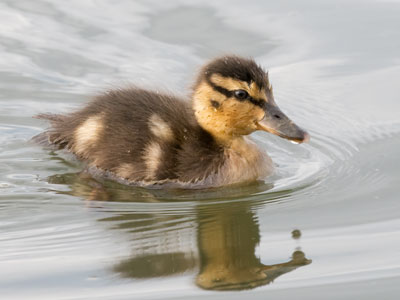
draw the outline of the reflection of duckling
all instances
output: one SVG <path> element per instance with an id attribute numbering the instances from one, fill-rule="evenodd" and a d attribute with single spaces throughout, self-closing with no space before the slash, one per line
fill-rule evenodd
<path id="1" fill-rule="evenodd" d="M 299 128 L 282 113 L 275 103 L 268 76 L 253 60 L 229 55 L 212 61 L 202 69 L 195 85 L 192 97 L 192 107 L 182 99 L 166 94 L 162 94 L 137 88 L 130 88 L 110 91 L 96 98 L 83 109 L 67 115 L 43 114 L 38 117 L 51 121 L 52 128 L 34 138 L 37 141 L 55 146 L 59 149 L 65 148 L 87 163 L 89 168 L 107 177 L 126 183 L 145 185 L 167 183 L 190 187 L 219 186 L 236 183 L 253 181 L 271 174 L 272 166 L 271 159 L 244 136 L 258 130 L 263 130 L 297 142 L 302 142 L 308 139 L 308 134 Z"/>
<path id="2" fill-rule="evenodd" d="M 196 219 L 189 219 L 187 211 L 172 214 L 163 212 L 158 213 L 126 212 L 109 216 L 98 221 L 110 223 L 111 228 L 128 232 L 133 240 L 138 242 L 137 246 L 132 248 L 132 256 L 120 261 L 113 267 L 114 271 L 124 278 L 150 278 L 174 275 L 184 272 L 191 273 L 192 270 L 198 270 L 195 280 L 196 285 L 206 290 L 237 290 L 250 289 L 269 284 L 281 276 L 311 263 L 300 249 L 294 251 L 290 260 L 280 263 L 268 265 L 263 264 L 255 250 L 261 239 L 257 216 L 254 212 L 254 208 L 260 204 L 263 200 L 253 201 L 211 203 L 203 202 L 195 207 Z M 191 239 L 195 234 L 197 250 L 191 247 L 195 245 Z M 160 244 L 160 240 L 166 241 Z"/>
<path id="3" fill-rule="evenodd" d="M 259 227 L 256 216 L 252 210 L 252 204 L 244 202 L 242 203 L 222 203 L 217 209 L 213 206 L 213 213 L 206 211 L 204 212 L 198 209 L 198 232 L 197 236 L 200 261 L 200 271 L 196 279 L 196 284 L 203 289 L 214 290 L 236 290 L 249 289 L 272 283 L 275 279 L 300 267 L 310 264 L 311 260 L 307 259 L 302 251 L 296 250 L 292 255 L 292 259 L 287 262 L 269 265 L 264 265 L 261 261 L 260 257 L 256 254 L 256 248 L 260 241 L 260 234 Z"/>

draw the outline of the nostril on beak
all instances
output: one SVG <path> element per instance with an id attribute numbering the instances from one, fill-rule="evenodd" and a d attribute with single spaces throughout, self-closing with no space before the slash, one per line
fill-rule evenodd
<path id="1" fill-rule="evenodd" d="M 280 115 L 275 114 L 274 117 L 274 118 L 279 119 L 281 119 Z"/>

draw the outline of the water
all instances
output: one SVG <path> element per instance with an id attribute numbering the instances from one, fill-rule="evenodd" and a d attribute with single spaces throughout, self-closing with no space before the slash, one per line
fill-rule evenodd
<path id="1" fill-rule="evenodd" d="M 400 289 L 400 208 L 399 193 L 400 105 L 398 100 L 400 68 L 399 1 L 178 1 L 4 1 L 0 5 L 0 291 L 3 299 L 221 299 L 290 299 L 397 299 Z M 225 52 L 252 55 L 269 70 L 277 104 L 298 124 L 309 131 L 312 138 L 309 144 L 295 145 L 265 133 L 254 134 L 254 139 L 270 154 L 276 165 L 276 173 L 266 181 L 247 186 L 200 191 L 134 189 L 110 182 L 102 183 L 80 173 L 82 167 L 63 153 L 49 152 L 29 143 L 30 138 L 44 129 L 46 124 L 31 117 L 40 112 L 66 112 L 78 107 L 99 91 L 132 83 L 158 90 L 170 90 L 184 95 L 194 79 L 194 73 L 205 60 Z"/>

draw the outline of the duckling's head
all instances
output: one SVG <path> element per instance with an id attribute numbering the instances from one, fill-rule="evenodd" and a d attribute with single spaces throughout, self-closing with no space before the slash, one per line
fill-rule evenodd
<path id="1" fill-rule="evenodd" d="M 309 136 L 306 132 L 296 125 L 279 109 L 274 100 L 272 88 L 269 82 L 268 75 L 254 60 L 233 56 L 225 56 L 216 59 L 204 66 L 199 75 L 194 87 L 193 98 L 193 107 L 196 119 L 202 127 L 220 141 L 228 142 L 239 136 L 247 135 L 257 130 L 263 130 L 299 143 L 309 140 Z"/>

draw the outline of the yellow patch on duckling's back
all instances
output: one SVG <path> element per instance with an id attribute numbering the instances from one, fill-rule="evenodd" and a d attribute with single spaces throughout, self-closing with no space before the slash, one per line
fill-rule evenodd
<path id="1" fill-rule="evenodd" d="M 129 179 L 135 172 L 135 168 L 134 168 L 133 164 L 129 163 L 124 163 L 120 165 L 120 166 L 116 168 L 115 173 L 117 176 L 125 179 Z"/>
<path id="2" fill-rule="evenodd" d="M 146 178 L 149 179 L 155 179 L 155 176 L 161 161 L 162 154 L 162 150 L 160 144 L 156 142 L 152 142 L 146 147 L 143 158 L 144 161 L 146 166 Z"/>
<path id="3" fill-rule="evenodd" d="M 174 138 L 173 132 L 170 126 L 157 114 L 154 114 L 150 117 L 148 125 L 151 132 L 157 137 L 163 140 L 168 141 L 172 141 Z"/>
<path id="4" fill-rule="evenodd" d="M 73 149 L 76 154 L 80 155 L 84 155 L 96 142 L 100 136 L 104 129 L 103 115 L 95 115 L 90 117 L 77 128 L 74 133 L 74 142 Z"/>

